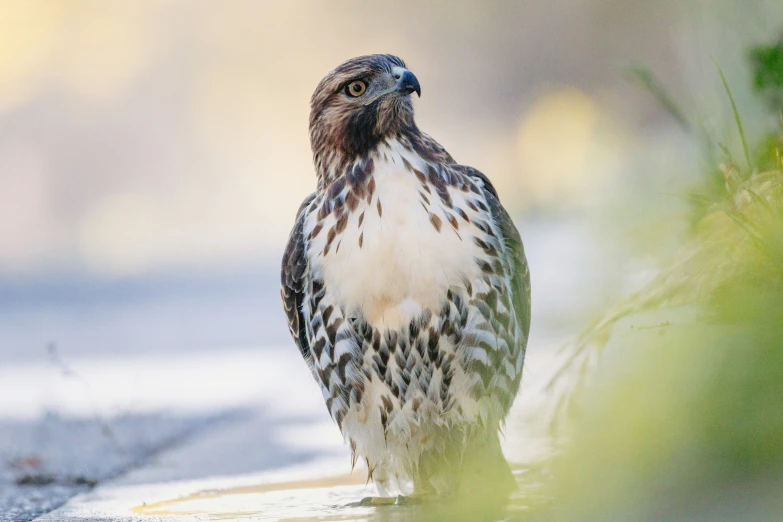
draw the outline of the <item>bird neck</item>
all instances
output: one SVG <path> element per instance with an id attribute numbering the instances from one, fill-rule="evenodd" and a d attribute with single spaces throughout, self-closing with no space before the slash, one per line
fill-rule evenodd
<path id="1" fill-rule="evenodd" d="M 342 177 L 348 166 L 358 158 L 354 155 L 349 155 L 338 149 L 314 148 L 313 153 L 313 158 L 318 184 L 318 189 L 323 190 L 334 182 L 337 178 Z"/>
<path id="2" fill-rule="evenodd" d="M 386 148 L 394 141 L 398 142 L 405 148 L 411 150 L 418 149 L 417 145 L 421 140 L 421 133 L 415 125 L 398 134 L 386 136 L 371 147 L 360 152 L 334 147 L 332 143 L 319 143 L 314 141 L 312 146 L 314 165 L 318 182 L 318 190 L 325 190 L 336 181 L 345 176 L 350 176 L 355 167 L 371 163 L 378 154 L 379 149 Z"/>

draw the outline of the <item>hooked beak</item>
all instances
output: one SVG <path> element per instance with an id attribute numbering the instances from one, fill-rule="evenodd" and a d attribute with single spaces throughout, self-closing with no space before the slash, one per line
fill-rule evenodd
<path id="1" fill-rule="evenodd" d="M 418 80 L 414 74 L 409 71 L 405 70 L 398 81 L 395 90 L 404 95 L 408 95 L 414 92 L 416 92 L 419 97 L 421 96 L 421 88 Z"/>

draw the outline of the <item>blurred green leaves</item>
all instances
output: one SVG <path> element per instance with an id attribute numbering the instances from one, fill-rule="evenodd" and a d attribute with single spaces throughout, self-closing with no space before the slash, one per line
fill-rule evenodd
<path id="1" fill-rule="evenodd" d="M 768 491 L 783 486 L 783 266 L 783 216 L 779 213 L 759 219 L 760 240 L 768 247 L 763 251 L 749 245 L 735 260 L 735 269 L 701 302 L 701 320 L 676 322 L 680 312 L 672 311 L 672 318 L 653 328 L 634 328 L 635 318 L 630 316 L 630 326 L 616 329 L 604 355 L 604 370 L 596 378 L 597 383 L 578 398 L 581 414 L 570 423 L 571 443 L 554 464 L 554 496 L 573 520 L 768 520 L 772 513 L 783 514 L 777 494 L 770 496 Z M 693 271 L 714 270 L 712 262 L 692 266 Z"/>
<path id="2" fill-rule="evenodd" d="M 773 113 L 780 113 L 783 109 L 783 34 L 778 42 L 753 48 L 749 54 L 753 77 L 753 85 L 756 91 L 763 97 Z"/>
<path id="3" fill-rule="evenodd" d="M 721 73 L 743 140 L 745 159 L 740 166 L 724 147 L 724 162 L 705 176 L 705 184 L 688 198 L 695 202 L 690 233 L 677 255 L 663 263 L 660 273 L 649 285 L 611 309 L 577 340 L 572 367 L 599 351 L 602 363 L 593 375 L 563 371 L 561 375 L 581 380 L 562 428 L 568 441 L 552 466 L 551 494 L 564 520 L 783 520 L 783 393 L 783 172 L 781 165 L 783 122 L 755 144 L 746 144 L 741 122 L 728 85 Z M 749 55 L 755 85 L 765 104 L 774 112 L 783 109 L 783 39 L 773 45 L 754 48 Z M 660 91 L 648 76 L 637 73 L 635 77 L 653 92 Z"/>

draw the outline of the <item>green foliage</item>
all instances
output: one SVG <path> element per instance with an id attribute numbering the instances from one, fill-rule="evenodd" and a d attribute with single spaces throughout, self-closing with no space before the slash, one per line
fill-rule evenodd
<path id="1" fill-rule="evenodd" d="M 776 43 L 758 46 L 752 49 L 748 55 L 753 77 L 753 86 L 758 95 L 763 99 L 771 114 L 776 119 L 778 128 L 761 139 L 756 149 L 757 163 L 763 168 L 779 168 L 783 160 L 781 153 L 783 149 L 783 34 Z"/>
<path id="2" fill-rule="evenodd" d="M 776 491 L 783 486 L 783 342 L 783 195 L 780 183 L 783 173 L 777 172 L 777 184 L 770 183 L 740 211 L 717 211 L 698 234 L 703 238 L 715 239 L 715 233 L 735 227 L 731 242 L 738 242 L 738 247 L 725 252 L 734 262 L 730 271 L 706 256 L 694 260 L 689 269 L 690 274 L 713 273 L 721 283 L 711 286 L 700 301 L 702 320 L 667 323 L 649 330 L 632 329 L 615 333 L 612 372 L 603 372 L 580 398 L 581 416 L 571 420 L 572 442 L 555 464 L 553 495 L 568 513 L 563 519 L 586 520 L 705 520 L 720 519 L 767 520 L 783 514 Z"/>
<path id="3" fill-rule="evenodd" d="M 577 380 L 576 392 L 562 400 L 560 429 L 569 434 L 569 441 L 553 463 L 551 491 L 564 520 L 783 520 L 783 505 L 778 496 L 783 484 L 783 202 L 783 124 L 754 144 L 748 142 L 728 83 L 718 67 L 743 145 L 744 160 L 741 166 L 724 146 L 722 163 L 706 175 L 704 184 L 687 198 L 694 203 L 691 234 L 675 257 L 663 262 L 660 274 L 640 292 L 619 303 L 577 338 L 571 358 L 558 375 Z M 783 42 L 751 52 L 755 86 L 771 109 L 781 110 L 774 92 L 783 93 Z M 645 314 L 667 318 L 653 327 L 638 328 L 638 323 Z M 585 373 L 586 362 L 599 355 L 604 357 L 597 374 Z"/>
<path id="4" fill-rule="evenodd" d="M 765 100 L 773 113 L 779 113 L 783 111 L 783 34 L 778 42 L 769 45 L 756 47 L 751 50 L 749 55 L 753 76 L 753 85 L 755 89 Z"/>

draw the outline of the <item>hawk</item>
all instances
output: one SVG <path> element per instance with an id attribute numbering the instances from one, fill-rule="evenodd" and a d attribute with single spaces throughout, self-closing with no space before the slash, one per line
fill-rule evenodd
<path id="1" fill-rule="evenodd" d="M 309 129 L 318 187 L 300 206 L 282 261 L 282 298 L 291 334 L 321 390 L 327 407 L 351 448 L 354 463 L 362 456 L 381 497 L 396 494 L 448 495 L 479 486 L 508 491 L 514 481 L 500 449 L 499 431 L 520 386 L 530 322 L 529 272 L 520 237 L 489 179 L 478 170 L 458 164 L 444 148 L 415 125 L 411 93 L 421 94 L 419 81 L 400 58 L 390 55 L 371 55 L 351 59 L 324 76 L 312 96 Z"/>

